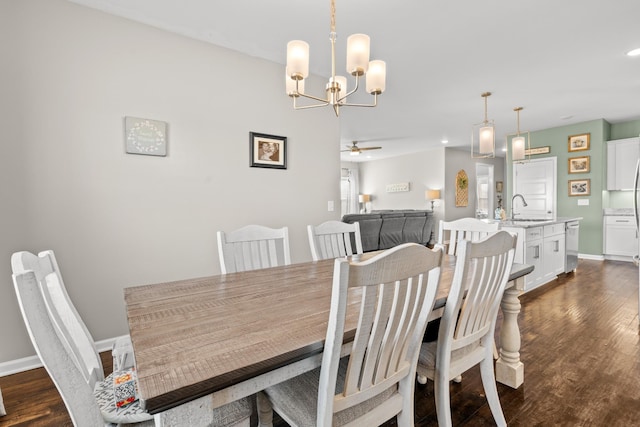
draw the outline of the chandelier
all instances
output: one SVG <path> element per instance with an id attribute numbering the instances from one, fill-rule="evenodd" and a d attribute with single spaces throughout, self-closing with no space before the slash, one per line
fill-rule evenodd
<path id="1" fill-rule="evenodd" d="M 287 93 L 293 100 L 293 109 L 304 109 L 328 106 L 332 106 L 336 115 L 339 116 L 339 110 L 341 106 L 373 107 L 377 106 L 377 98 L 385 89 L 386 65 L 384 61 L 378 60 L 369 61 L 370 45 L 370 37 L 364 34 L 353 34 L 347 38 L 347 52 L 346 71 L 355 77 L 355 88 L 349 92 L 347 88 L 347 77 L 336 75 L 335 46 L 336 39 L 335 22 L 335 0 L 331 0 L 331 21 L 330 26 L 331 60 L 332 66 L 330 79 L 326 86 L 326 93 L 324 98 L 318 97 L 304 93 L 304 83 L 309 74 L 309 44 L 300 40 L 290 41 L 287 45 L 286 88 Z M 366 91 L 374 97 L 372 104 L 349 103 L 346 99 L 358 90 L 360 79 L 364 74 L 366 78 Z M 297 100 L 301 97 L 320 102 L 307 105 L 297 105 Z"/>

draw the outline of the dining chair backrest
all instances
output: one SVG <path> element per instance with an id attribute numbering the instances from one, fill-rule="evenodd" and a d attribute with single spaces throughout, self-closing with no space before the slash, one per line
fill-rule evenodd
<path id="1" fill-rule="evenodd" d="M 53 303 L 52 299 L 46 300 L 41 287 L 44 283 L 37 278 L 37 273 L 33 271 L 28 271 L 13 274 L 13 281 L 21 312 L 32 343 L 39 357 L 59 392 L 67 408 L 72 421 L 75 426 L 101 426 L 105 425 L 104 419 L 93 395 L 93 386 L 87 382 L 83 373 L 70 355 L 72 344 L 60 333 L 60 329 L 53 326 L 63 322 L 56 312 L 48 309 Z"/>
<path id="2" fill-rule="evenodd" d="M 449 231 L 449 243 L 447 253 L 450 255 L 456 255 L 458 246 L 461 240 L 465 240 L 476 241 L 499 230 L 499 223 L 495 222 L 487 222 L 474 218 L 462 218 L 454 221 L 446 221 L 440 220 L 439 225 L 439 231 L 437 244 L 444 247 L 446 242 L 445 237 L 445 232 Z"/>
<path id="3" fill-rule="evenodd" d="M 231 232 L 217 231 L 217 239 L 220 265 L 222 274 L 247 271 L 291 264 L 289 246 L 288 227 L 274 229 L 259 225 L 249 225 Z"/>
<path id="4" fill-rule="evenodd" d="M 313 261 L 349 256 L 363 253 L 362 241 L 358 222 L 350 224 L 339 221 L 327 221 L 317 226 L 311 225 L 307 226 L 310 247 Z M 352 244 L 352 236 L 355 243 L 355 253 Z"/>
<path id="5" fill-rule="evenodd" d="M 451 425 L 451 419 L 448 381 L 452 380 L 474 366 L 480 364 L 483 385 L 488 402 L 496 423 L 501 426 L 506 424 L 500 405 L 495 380 L 493 355 L 494 335 L 498 311 L 509 277 L 513 263 L 517 237 L 505 231 L 499 231 L 476 242 L 465 240 L 460 241 L 451 289 L 448 295 L 438 333 L 437 343 L 426 343 L 422 346 L 418 370 L 418 375 L 424 375 L 435 380 L 436 408 L 440 425 Z"/>
<path id="6" fill-rule="evenodd" d="M 320 373 L 317 418 L 317 426 L 331 426 L 335 414 L 373 397 L 389 394 L 385 400 L 353 425 L 375 425 L 396 415 L 400 418 L 398 425 L 413 425 L 413 409 L 415 373 L 419 349 L 426 326 L 428 315 L 432 311 L 439 282 L 442 251 L 429 249 L 416 243 L 407 243 L 395 247 L 362 262 L 353 262 L 341 257 L 335 260 L 330 314 Z M 360 295 L 355 303 L 360 307 L 357 328 L 351 349 L 342 393 L 335 394 L 349 296 Z M 358 288 L 359 294 L 353 292 L 353 288 Z"/>
<path id="7" fill-rule="evenodd" d="M 67 292 L 53 251 L 48 250 L 35 255 L 26 251 L 13 253 L 11 260 L 13 275 L 33 271 L 37 280 L 41 283 L 44 292 L 48 294 L 51 301 L 50 309 L 60 318 L 60 322 L 54 323 L 54 327 L 58 328 L 60 334 L 69 338 L 69 345 L 76 363 L 88 384 L 93 388 L 95 383 L 104 379 L 103 365 L 92 336 L 76 309 Z"/>

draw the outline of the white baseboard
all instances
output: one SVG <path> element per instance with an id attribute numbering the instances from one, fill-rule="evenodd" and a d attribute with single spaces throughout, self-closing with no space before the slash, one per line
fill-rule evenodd
<path id="1" fill-rule="evenodd" d="M 578 258 L 581 259 L 593 260 L 600 261 L 604 261 L 605 259 L 604 255 L 600 255 L 584 254 L 578 254 Z"/>
<path id="2" fill-rule="evenodd" d="M 23 358 L 0 363 L 0 377 L 22 372 L 41 367 L 43 366 L 38 356 L 34 355 Z M 111 338 L 95 342 L 98 352 L 111 351 L 114 343 L 119 337 Z"/>

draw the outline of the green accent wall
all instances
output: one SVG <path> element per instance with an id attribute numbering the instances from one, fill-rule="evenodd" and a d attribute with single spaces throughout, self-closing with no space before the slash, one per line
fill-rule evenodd
<path id="1" fill-rule="evenodd" d="M 579 253 L 585 255 L 602 256 L 603 248 L 603 226 L 602 222 L 603 202 L 603 194 L 606 187 L 606 141 L 610 136 L 610 124 L 602 119 L 532 132 L 531 133 L 531 148 L 550 146 L 549 154 L 536 155 L 532 158 L 557 157 L 557 217 L 582 217 L 580 233 Z M 589 196 L 572 197 L 568 196 L 568 182 L 572 179 L 590 179 L 591 190 Z M 568 174 L 568 158 L 579 156 L 590 156 L 590 172 L 578 174 Z M 590 133 L 590 146 L 589 150 L 574 152 L 568 152 L 568 136 Z M 508 197 L 506 201 L 509 205 L 513 194 L 512 185 L 513 169 L 509 150 L 507 157 Z M 578 206 L 578 200 L 589 199 L 589 206 Z"/>

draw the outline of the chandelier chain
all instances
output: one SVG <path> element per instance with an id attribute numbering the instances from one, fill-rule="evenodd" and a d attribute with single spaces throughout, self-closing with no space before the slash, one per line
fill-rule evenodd
<path id="1" fill-rule="evenodd" d="M 336 10 L 335 5 L 335 0 L 331 0 L 331 7 L 330 11 L 331 15 L 330 26 L 330 31 L 331 33 L 335 33 L 336 31 L 335 14 Z"/>

